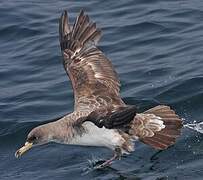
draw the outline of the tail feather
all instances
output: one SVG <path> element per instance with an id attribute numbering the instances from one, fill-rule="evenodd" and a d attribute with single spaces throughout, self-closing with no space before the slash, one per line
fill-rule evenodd
<path id="1" fill-rule="evenodd" d="M 161 143 L 161 142 L 151 138 L 147 137 L 147 138 L 144 139 L 146 140 L 143 140 L 144 143 L 149 145 L 155 148 L 156 149 L 165 149 L 169 146 L 164 143 Z"/>
<path id="2" fill-rule="evenodd" d="M 141 114 L 137 114 L 134 119 L 133 121 L 133 125 L 130 132 L 135 135 L 138 136 L 141 141 L 157 149 L 165 149 L 174 144 L 176 140 L 177 137 L 180 136 L 181 132 L 182 125 L 182 121 L 169 106 L 165 106 L 161 105 L 150 109 Z M 161 121 L 162 123 L 159 122 Z"/>

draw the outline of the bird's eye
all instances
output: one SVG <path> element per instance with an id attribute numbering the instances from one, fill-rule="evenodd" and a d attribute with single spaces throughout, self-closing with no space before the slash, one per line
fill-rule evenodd
<path id="1" fill-rule="evenodd" d="M 32 136 L 28 138 L 28 142 L 32 142 L 38 139 L 38 137 L 36 136 Z"/>
<path id="2" fill-rule="evenodd" d="M 35 136 L 33 136 L 33 140 L 39 139 Z"/>

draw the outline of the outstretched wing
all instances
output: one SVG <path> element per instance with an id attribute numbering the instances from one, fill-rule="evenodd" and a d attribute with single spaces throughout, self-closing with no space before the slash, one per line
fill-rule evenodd
<path id="1" fill-rule="evenodd" d="M 81 11 L 74 24 L 73 27 L 71 27 L 68 20 L 68 16 L 65 10 L 60 19 L 59 29 L 60 37 L 60 41 L 61 49 L 64 61 L 63 60 L 64 67 L 71 81 L 74 92 L 75 104 L 75 111 L 88 110 L 93 110 L 110 105 L 113 107 L 121 106 L 125 105 L 121 98 L 119 92 L 120 88 L 120 83 L 118 79 L 117 74 L 114 69 L 110 61 L 106 57 L 99 49 L 96 45 L 99 40 L 101 36 L 101 29 L 96 28 L 96 24 L 90 21 L 88 15 L 84 15 L 84 11 Z"/>

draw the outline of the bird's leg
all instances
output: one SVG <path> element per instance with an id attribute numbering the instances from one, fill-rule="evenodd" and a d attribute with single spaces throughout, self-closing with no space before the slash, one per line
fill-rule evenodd
<path id="1" fill-rule="evenodd" d="M 118 147 L 116 147 L 114 151 L 114 153 L 113 157 L 107 160 L 103 163 L 102 164 L 95 167 L 97 169 L 103 168 L 109 165 L 111 165 L 111 164 L 114 160 L 119 159 L 120 160 L 122 153 L 121 154 L 121 149 Z"/>

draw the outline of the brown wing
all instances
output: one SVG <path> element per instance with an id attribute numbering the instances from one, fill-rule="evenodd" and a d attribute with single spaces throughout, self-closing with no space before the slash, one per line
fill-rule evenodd
<path id="1" fill-rule="evenodd" d="M 106 109 L 99 108 L 101 109 L 97 109 L 89 114 L 83 121 L 90 121 L 94 123 L 96 125 L 101 128 L 104 126 L 105 128 L 112 129 L 125 129 L 125 127 L 128 127 L 130 122 L 133 120 L 136 115 L 137 108 L 135 106 L 131 105 L 129 105 L 125 106 L 116 108 L 112 111 L 112 109 L 104 108 Z"/>
<path id="2" fill-rule="evenodd" d="M 137 108 L 133 105 L 125 105 L 127 106 L 122 106 L 111 109 L 110 107 L 100 108 L 96 109 L 90 113 L 85 111 L 75 111 L 72 116 L 72 117 L 77 118 L 73 121 L 78 125 L 78 124 L 82 124 L 86 121 L 89 121 L 93 123 L 100 128 L 104 127 L 110 129 L 119 129 L 128 132 L 128 131 L 130 127 L 130 123 L 134 120 L 134 118 L 136 115 Z"/>
<path id="3" fill-rule="evenodd" d="M 75 111 L 81 111 L 82 109 L 89 110 L 93 110 L 101 107 L 108 106 L 109 104 L 113 107 L 122 106 L 124 105 L 119 93 L 120 87 L 119 89 L 120 83 L 116 73 L 111 63 L 105 56 L 96 46 L 97 43 L 101 36 L 101 31 L 97 28 L 95 23 L 90 22 L 88 15 L 85 15 L 83 11 L 81 11 L 74 24 L 72 28 L 68 21 L 68 16 L 65 10 L 60 19 L 59 29 L 60 37 L 60 41 L 61 49 L 64 60 L 63 64 L 65 69 L 71 80 L 74 92 L 75 102 Z"/>

